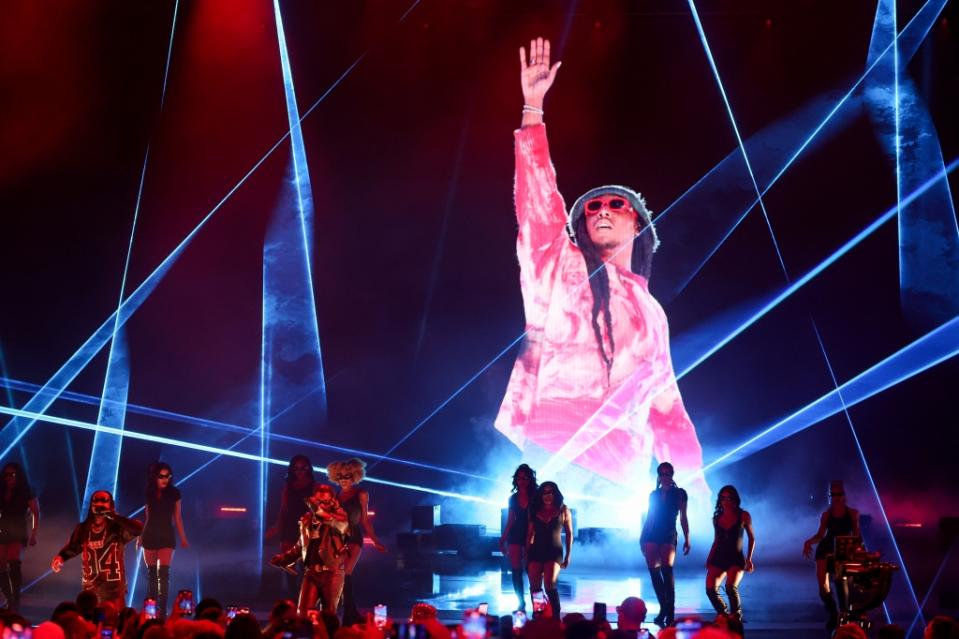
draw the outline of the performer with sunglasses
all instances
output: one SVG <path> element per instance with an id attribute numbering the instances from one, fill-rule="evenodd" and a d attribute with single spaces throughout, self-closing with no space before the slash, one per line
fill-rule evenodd
<path id="1" fill-rule="evenodd" d="M 301 583 L 297 609 L 298 614 L 306 615 L 309 610 L 315 608 L 317 600 L 321 600 L 324 611 L 335 611 L 343 588 L 350 530 L 349 517 L 334 495 L 331 486 L 317 483 L 311 496 L 305 500 L 308 511 L 299 522 L 300 533 L 297 542 L 291 547 L 273 557 L 271 564 L 295 574 L 293 566 L 298 560 L 303 562 L 304 571 Z"/>
<path id="2" fill-rule="evenodd" d="M 515 132 L 515 209 L 519 228 L 517 246 L 527 332 L 495 424 L 506 436 L 546 473 L 550 465 L 541 463 L 542 455 L 566 459 L 619 485 L 630 486 L 647 482 L 652 458 L 673 463 L 694 494 L 708 499 L 709 491 L 701 474 L 702 452 L 695 428 L 684 408 L 672 366 L 666 315 L 647 287 L 658 239 L 642 195 L 627 187 L 614 185 L 594 188 L 575 201 L 567 213 L 551 162 L 544 121 L 544 99 L 555 78 L 561 63 L 550 64 L 550 42 L 541 38 L 531 41 L 529 53 L 520 48 L 521 82 L 524 99 L 521 128 Z"/>
<path id="3" fill-rule="evenodd" d="M 688 497 L 685 490 L 677 486 L 673 479 L 674 469 L 670 463 L 664 462 L 657 467 L 657 487 L 649 496 L 648 508 L 641 535 L 640 542 L 656 596 L 660 606 L 660 611 L 653 621 L 661 627 L 672 626 L 675 614 L 675 578 L 673 569 L 678 541 L 676 527 L 677 515 L 684 535 L 683 554 L 688 555 L 690 551 L 689 534 L 689 527 L 687 515 Z"/>
<path id="4" fill-rule="evenodd" d="M 838 624 L 839 609 L 831 591 L 830 576 L 834 571 L 835 538 L 841 536 L 860 536 L 860 519 L 858 511 L 847 506 L 843 482 L 835 479 L 830 485 L 830 506 L 821 516 L 819 528 L 816 534 L 804 542 L 803 555 L 808 559 L 812 553 L 812 545 L 817 544 L 815 554 L 817 581 L 819 585 L 819 594 L 828 615 L 826 625 L 827 629 L 834 629 Z M 839 590 L 839 605 L 845 605 L 845 593 Z"/>
<path id="5" fill-rule="evenodd" d="M 142 544 L 144 561 L 147 567 L 147 596 L 156 600 L 158 615 L 161 620 L 166 618 L 169 589 L 170 567 L 176 543 L 174 525 L 183 548 L 189 547 L 184 528 L 181 512 L 181 493 L 172 480 L 173 474 L 170 466 L 162 462 L 156 462 L 148 467 L 145 495 L 145 527 L 141 538 L 137 540 L 138 545 Z"/>
<path id="6" fill-rule="evenodd" d="M 345 577 L 343 589 L 343 625 L 351 625 L 362 621 L 354 599 L 352 575 L 363 548 L 364 535 L 371 540 L 375 549 L 380 552 L 386 552 L 386 548 L 377 537 L 368 513 L 369 494 L 366 490 L 358 487 L 358 483 L 365 477 L 365 462 L 355 457 L 349 460 L 332 462 L 327 467 L 328 478 L 339 486 L 338 500 L 348 515 L 350 531 L 345 567 Z"/>
<path id="7" fill-rule="evenodd" d="M 93 493 L 87 517 L 74 530 L 67 543 L 52 560 L 51 568 L 55 573 L 61 570 L 64 562 L 77 555 L 82 555 L 82 589 L 95 592 L 99 603 L 112 602 L 118 610 L 123 609 L 126 590 L 124 555 L 124 546 L 142 533 L 143 525 L 139 521 L 125 518 L 116 514 L 113 497 L 108 491 L 101 490 Z"/>

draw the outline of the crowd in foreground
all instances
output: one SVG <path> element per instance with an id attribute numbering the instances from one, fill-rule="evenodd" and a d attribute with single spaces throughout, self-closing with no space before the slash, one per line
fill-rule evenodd
<path id="1" fill-rule="evenodd" d="M 399 621 L 375 618 L 371 613 L 362 624 L 343 625 L 333 611 L 312 611 L 307 615 L 300 615 L 294 602 L 282 599 L 274 605 L 265 624 L 246 609 L 232 609 L 211 598 L 201 599 L 189 617 L 178 604 L 167 619 L 150 618 L 146 612 L 127 607 L 120 609 L 108 602 L 99 602 L 92 591 L 82 591 L 75 601 L 64 601 L 54 609 L 49 620 L 35 626 L 15 612 L 0 610 L 0 633 L 4 639 L 482 639 L 497 637 L 505 639 L 726 639 L 744 637 L 743 625 L 734 616 L 720 615 L 710 623 L 691 617 L 654 634 L 642 627 L 646 620 L 646 604 L 637 597 L 627 597 L 617 609 L 618 617 L 615 625 L 603 619 L 592 619 L 580 613 L 569 613 L 560 620 L 552 617 L 549 610 L 520 627 L 512 626 L 513 617 L 495 618 L 468 610 L 462 624 L 447 625 L 438 620 L 436 608 L 423 602 L 414 605 L 408 618 Z M 923 639 L 959 639 L 959 623 L 951 617 L 937 616 L 927 623 Z M 846 624 L 835 630 L 832 639 L 867 639 L 867 634 L 858 625 Z M 874 636 L 883 639 L 905 638 L 905 631 L 895 624 L 880 627 Z"/>

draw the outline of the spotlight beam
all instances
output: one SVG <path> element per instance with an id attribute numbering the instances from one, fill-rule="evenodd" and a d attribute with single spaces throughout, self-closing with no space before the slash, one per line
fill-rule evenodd
<path id="1" fill-rule="evenodd" d="M 867 459 L 862 448 L 858 434 L 842 394 L 829 356 L 815 320 L 810 317 L 810 321 L 834 389 L 835 389 L 848 425 L 886 527 L 887 532 L 892 543 L 914 602 L 920 615 L 922 611 L 917 597 L 894 535 Z M 725 104 L 728 115 L 756 193 L 761 210 L 786 283 L 790 285 L 790 277 L 774 230 L 757 183 L 733 113 L 693 0 L 689 0 L 689 5 L 708 59 Z M 892 37 L 896 112 L 896 211 L 901 221 L 901 195 L 899 133 L 898 74 L 898 48 L 895 23 L 896 5 L 895 0 L 890 0 L 892 4 Z M 888 611 L 884 605 L 887 621 L 890 621 Z"/>
<path id="2" fill-rule="evenodd" d="M 702 363 L 792 295 L 810 281 L 815 278 L 868 237 L 884 224 L 897 215 L 898 207 L 907 205 L 921 196 L 938 182 L 952 173 L 959 165 L 959 157 L 951 162 L 947 166 L 910 194 L 880 216 L 862 231 L 849 240 L 816 266 L 791 284 L 765 304 L 755 313 L 718 342 L 704 352 L 676 376 L 680 379 L 697 368 Z"/>
<path id="3" fill-rule="evenodd" d="M 354 456 L 376 458 L 377 460 L 402 465 L 506 485 L 509 484 L 500 480 L 455 469 L 394 457 L 386 457 L 377 453 L 349 447 L 338 446 L 313 440 L 272 432 L 270 437 L 271 441 L 278 441 L 327 450 Z M 252 429 L 238 425 L 130 403 L 127 406 L 128 412 L 204 428 L 209 428 L 239 433 L 249 436 L 259 433 L 259 427 Z M 35 393 L 41 388 L 39 385 L 0 376 L 0 387 L 21 391 Z M 72 391 L 65 391 L 61 394 L 60 399 L 88 405 L 97 405 L 100 398 Z M 297 403 L 273 415 L 270 421 L 275 422 Z"/>
<path id="4" fill-rule="evenodd" d="M 891 53 L 895 44 L 902 38 L 908 40 L 923 40 L 937 17 L 944 7 L 947 0 L 927 0 L 903 30 L 882 51 L 824 117 L 812 130 L 783 165 L 760 191 L 760 195 L 764 196 L 779 180 L 819 135 L 833 118 L 848 102 L 882 60 Z M 696 267 L 692 271 L 678 287 L 677 294 L 685 288 L 739 226 L 758 201 L 754 199 L 743 211 L 720 240 L 707 254 L 700 264 Z"/>
<path id="5" fill-rule="evenodd" d="M 259 168 L 289 136 L 290 132 L 286 131 L 208 213 L 201 220 L 121 305 L 118 312 L 114 312 L 80 347 L 41 389 L 24 407 L 27 413 L 43 414 L 64 390 L 101 350 L 110 339 L 112 326 L 118 322 L 122 327 L 135 311 L 139 309 L 194 238 L 232 196 Z M 4 458 L 32 427 L 34 422 L 15 416 L 0 432 L 0 459 Z M 344 80 L 366 54 L 364 53 L 355 60 L 314 103 L 301 119 L 305 118 L 315 108 Z"/>
<path id="6" fill-rule="evenodd" d="M 703 473 L 742 459 L 773 445 L 841 411 L 844 405 L 854 406 L 959 354 L 959 316 L 911 343 L 827 393 L 721 455 L 702 468 Z"/>
<path id="7" fill-rule="evenodd" d="M 882 215 L 865 229 L 843 245 L 829 257 L 786 288 L 712 347 L 707 350 L 675 377 L 678 381 L 752 325 L 851 250 L 886 222 L 897 215 L 898 203 Z M 547 468 L 561 455 L 564 460 L 573 460 L 615 428 L 615 423 L 609 422 L 599 430 L 594 430 L 574 453 L 570 453 L 571 442 L 589 429 L 593 429 L 606 409 L 613 403 L 623 401 L 620 393 L 614 392 L 547 463 Z M 902 201 L 907 203 L 919 197 L 939 180 L 943 179 L 959 165 L 959 157 L 942 172 L 932 178 Z M 620 388 L 627 388 L 635 376 L 643 372 L 641 369 L 628 378 Z"/>
<path id="8" fill-rule="evenodd" d="M 151 293 L 165 273 L 199 231 L 212 217 L 289 136 L 290 132 L 286 131 L 277 141 L 202 219 L 199 223 L 161 263 L 121 306 L 121 317 L 126 311 L 126 317 L 121 319 L 122 325 Z M 103 347 L 108 339 L 102 333 L 115 320 L 112 314 L 43 387 L 23 408 L 30 410 L 38 410 L 43 413 Z M 34 421 L 22 422 L 15 418 L 0 430 L 0 459 L 6 456 L 31 428 Z M 300 123 L 327 98 L 352 71 L 367 54 L 366 50 L 350 65 L 304 113 L 299 119 Z M 415 0 L 401 17 L 399 22 L 403 21 L 418 4 L 420 0 Z M 127 308 L 132 301 L 137 302 Z"/>
<path id="9" fill-rule="evenodd" d="M 0 406 L 0 414 L 27 419 L 34 423 L 38 421 L 91 431 L 100 431 L 135 440 L 144 441 L 209 453 L 254 462 L 263 462 L 283 467 L 288 466 L 288 461 L 222 448 L 129 430 L 124 430 L 77 420 L 24 410 Z M 500 505 L 499 501 L 449 491 L 367 476 L 365 480 L 374 483 L 473 502 L 494 505 Z M 325 469 L 314 467 L 316 471 L 325 473 Z"/>
<path id="10" fill-rule="evenodd" d="M 881 57 L 889 52 L 891 45 L 884 49 L 877 59 L 850 88 L 847 92 L 816 126 L 808 133 L 807 137 L 760 192 L 760 198 L 781 178 L 821 132 L 859 87 Z M 449 404 L 496 362 L 526 337 L 525 331 L 506 346 L 464 383 L 456 389 L 434 409 L 418 422 L 384 454 L 389 455 L 416 433 L 433 417 Z M 909 29 L 918 29 L 927 32 L 938 14 L 944 6 L 946 0 L 936 0 L 936 4 L 932 5 L 933 0 L 926 0 L 925 4 L 898 37 L 908 37 L 916 39 L 916 34 Z M 758 200 L 754 200 L 746 209 L 720 241 L 707 255 L 705 259 L 693 272 L 680 287 L 681 291 L 738 226 Z M 721 165 L 716 165 L 672 203 L 654 220 L 658 223 L 672 211 L 676 204 L 699 187 L 704 186 L 706 179 Z M 692 365 L 687 372 L 713 354 L 714 349 Z M 929 7 L 934 7 L 935 11 L 929 11 Z M 919 21 L 920 16 L 924 17 L 923 21 Z M 592 278 L 596 270 L 588 278 Z"/>

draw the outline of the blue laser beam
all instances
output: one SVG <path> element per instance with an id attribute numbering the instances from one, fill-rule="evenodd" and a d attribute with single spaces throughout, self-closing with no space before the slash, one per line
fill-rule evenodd
<path id="1" fill-rule="evenodd" d="M 151 145 L 148 140 L 141 168 L 130 233 L 121 280 L 114 323 L 97 423 L 124 428 L 130 379 L 129 352 L 119 322 L 119 309 L 124 299 L 143 192 Z M 117 481 L 122 443 L 122 439 L 97 432 L 94 436 L 81 514 L 89 507 L 89 501 L 94 490 L 105 488 L 117 497 Z M 164 104 L 176 27 L 179 0 L 174 5 L 160 100 L 160 112 Z"/>
<path id="2" fill-rule="evenodd" d="M 271 458 L 265 458 L 259 455 L 161 436 L 124 429 L 124 430 L 82 421 L 25 410 L 0 406 L 0 413 L 14 417 L 21 417 L 35 422 L 40 421 L 90 431 L 100 430 L 126 438 L 182 448 L 254 462 L 265 461 L 269 464 L 284 467 L 288 466 L 288 461 Z M 493 505 L 499 505 L 498 501 L 455 492 L 373 477 L 366 477 L 364 481 L 400 488 L 468 501 Z M 316 467 L 316 471 L 325 473 L 325 469 Z"/>
<path id="3" fill-rule="evenodd" d="M 694 0 L 688 0 L 688 4 L 709 64 L 717 84 L 721 96 L 744 163 L 757 196 L 757 201 L 760 207 L 767 225 L 772 236 L 775 250 L 784 274 L 786 270 L 785 263 L 778 243 L 775 239 L 766 207 L 748 155 L 726 92 L 696 7 Z"/>
<path id="4" fill-rule="evenodd" d="M 851 250 L 882 225 L 896 215 L 897 206 L 893 206 L 865 229 L 848 241 L 822 262 L 786 288 L 714 345 L 701 354 L 693 363 L 685 367 L 676 377 L 678 381 L 752 325 Z M 601 439 L 615 428 L 617 422 L 608 423 L 599 430 L 595 430 L 597 421 L 610 404 L 617 402 L 625 402 L 621 392 L 613 392 L 593 414 L 549 461 L 543 471 L 559 459 L 572 460 Z M 959 165 L 959 157 L 951 163 L 947 170 L 931 179 L 922 187 L 908 196 L 907 201 L 917 198 L 937 181 L 943 179 Z M 573 441 L 588 429 L 594 429 L 589 438 L 584 442 L 579 442 L 582 449 L 574 455 L 569 453 Z M 644 372 L 640 370 L 624 382 L 619 389 L 626 389 L 634 376 Z"/>
<path id="5" fill-rule="evenodd" d="M 121 325 L 142 304 L 189 243 L 213 216 L 289 136 L 290 132 L 286 131 L 251 168 L 201 220 L 198 224 L 141 284 L 121 307 Z M 81 346 L 28 403 L 24 407 L 30 410 L 39 409 L 39 414 L 43 413 L 103 347 L 108 339 L 103 332 L 115 321 L 112 314 Z M 0 432 L 0 459 L 6 456 L 31 428 L 34 422 L 14 418 Z M 368 53 L 364 52 L 353 62 L 301 116 L 300 122 L 316 109 L 351 72 Z M 400 19 L 401 23 L 420 1 L 416 0 Z"/>
<path id="6" fill-rule="evenodd" d="M 845 418 L 875 497 L 904 575 L 910 592 L 920 614 L 921 610 L 916 594 L 891 527 L 869 464 L 863 450 L 853 421 L 843 397 L 831 361 L 815 320 L 810 318 L 811 324 L 833 386 L 837 393 Z M 741 137 L 726 93 L 693 0 L 688 1 L 708 59 L 724 101 L 731 124 L 734 131 L 755 191 L 786 285 L 790 284 L 790 277 L 774 230 L 753 172 L 750 161 Z M 897 186 L 896 190 L 897 214 L 901 213 L 901 183 L 899 179 L 898 90 L 898 69 L 894 79 L 896 86 L 896 137 L 897 141 L 896 170 Z M 895 22 L 895 0 L 891 11 L 893 18 L 892 27 L 894 66 L 898 66 L 898 45 L 895 40 L 896 31 Z M 884 606 L 887 621 L 891 621 L 888 611 Z"/>
<path id="7" fill-rule="evenodd" d="M 102 349 L 109 340 L 112 333 L 111 329 L 116 321 L 115 316 L 119 314 L 119 325 L 123 325 L 142 305 L 196 236 L 225 204 L 291 134 L 288 130 L 276 142 L 218 202 L 134 291 L 121 305 L 119 311 L 112 314 L 105 321 L 56 372 L 34 397 L 30 399 L 24 407 L 27 412 L 41 414 L 47 410 L 63 391 Z M 0 459 L 4 458 L 32 427 L 34 422 L 15 416 L 0 432 Z M 303 119 L 324 100 L 356 66 L 363 56 L 361 55 L 326 91 L 303 116 Z"/>
<path id="8" fill-rule="evenodd" d="M 872 65 L 806 136 L 804 140 L 760 193 L 760 197 L 778 181 L 821 132 L 858 88 L 864 79 L 872 69 Z M 456 389 L 433 410 L 418 422 L 384 454 L 390 454 L 422 428 L 427 422 L 455 399 L 498 360 L 526 337 L 526 331 L 510 343 L 485 364 L 461 386 Z M 910 22 L 900 37 L 904 37 L 910 27 L 922 29 L 925 34 L 944 5 L 944 0 L 938 0 L 938 5 L 930 5 L 934 0 L 927 0 L 922 8 Z M 721 238 L 718 244 L 709 251 L 706 257 L 679 286 L 677 293 L 682 290 L 739 225 L 758 200 L 753 199 L 729 230 Z M 722 166 L 722 162 L 715 166 L 668 206 L 656 219 L 657 225 L 683 200 L 704 186 L 708 181 Z M 687 372 L 714 353 L 715 350 L 708 353 L 691 367 Z M 926 11 L 930 6 L 934 6 L 937 11 Z M 881 55 L 888 53 L 888 46 Z M 598 269 L 588 276 L 592 278 Z M 924 20 L 919 21 L 919 16 L 924 16 Z M 910 32 L 911 36 L 915 37 L 915 33 Z"/>
<path id="9" fill-rule="evenodd" d="M 760 191 L 762 197 L 774 186 L 796 161 L 823 132 L 825 128 L 847 104 L 886 56 L 891 54 L 894 43 L 902 39 L 915 41 L 924 39 L 935 20 L 944 7 L 946 0 L 927 0 L 899 35 L 890 42 L 837 102 L 832 107 L 813 129 L 807 133 L 805 138 Z M 678 295 L 701 270 L 705 265 L 739 226 L 758 201 L 754 199 L 745 206 L 742 212 L 722 235 L 717 243 L 708 250 L 700 263 L 690 270 L 676 286 L 676 290 L 672 295 Z"/>
<path id="10" fill-rule="evenodd" d="M 718 342 L 704 352 L 678 374 L 677 379 L 682 378 L 776 307 L 854 248 L 897 214 L 898 203 L 880 216 L 862 231 L 849 240 L 816 266 L 783 290 Z M 901 201 L 904 206 L 919 197 L 939 181 L 944 179 L 959 166 L 959 157 Z"/>
<path id="11" fill-rule="evenodd" d="M 929 585 L 920 605 L 920 611 L 925 608 L 930 596 L 934 591 L 944 570 L 946 567 L 957 545 L 957 541 L 955 539 L 948 549 L 933 578 Z M 912 636 L 912 632 L 918 622 L 922 619 L 922 626 L 925 627 L 925 621 L 920 612 L 913 619 L 906 633 L 906 637 Z"/>
<path id="12" fill-rule="evenodd" d="M 921 337 L 829 392 L 724 453 L 703 467 L 703 473 L 756 453 L 841 411 L 844 404 L 850 407 L 862 402 L 887 389 L 950 359 L 959 353 L 959 316 Z M 840 393 L 845 402 L 838 401 Z"/>
<path id="13" fill-rule="evenodd" d="M 270 440 L 334 451 L 339 453 L 367 458 L 375 458 L 382 461 L 480 480 L 507 485 L 501 480 L 459 470 L 396 457 L 384 457 L 377 453 L 349 447 L 338 446 L 309 439 L 272 432 Z M 129 412 L 204 428 L 209 428 L 252 435 L 259 433 L 259 428 L 252 429 L 238 425 L 130 403 L 126 406 Z M 0 377 L 0 387 L 22 391 L 36 393 L 42 386 L 6 377 Z M 90 405 L 99 404 L 99 398 L 73 391 L 64 391 L 59 399 Z M 293 407 L 288 407 L 274 414 L 271 422 L 279 419 Z"/>

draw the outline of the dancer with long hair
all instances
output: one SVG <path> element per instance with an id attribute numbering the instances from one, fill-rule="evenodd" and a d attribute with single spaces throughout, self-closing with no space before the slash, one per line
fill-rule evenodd
<path id="1" fill-rule="evenodd" d="M 182 518 L 181 491 L 174 485 L 172 468 L 164 462 L 155 462 L 148 467 L 145 492 L 145 524 L 143 533 L 137 542 L 143 549 L 143 557 L 147 570 L 147 596 L 156 600 L 159 619 L 166 618 L 169 592 L 170 568 L 176 544 L 176 536 L 179 536 L 181 547 L 189 548 Z"/>
<path id="2" fill-rule="evenodd" d="M 67 543 L 51 561 L 51 571 L 57 572 L 61 571 L 64 562 L 78 555 L 82 556 L 82 589 L 94 592 L 99 603 L 111 602 L 120 611 L 124 606 L 123 599 L 126 593 L 126 577 L 124 557 L 124 546 L 142 533 L 143 527 L 141 522 L 123 517 L 116 513 L 113 495 L 104 489 L 93 493 L 86 518 L 75 527 Z"/>
<path id="3" fill-rule="evenodd" d="M 315 483 L 312 464 L 307 456 L 298 454 L 291 458 L 288 464 L 284 485 L 280 493 L 280 505 L 276 522 L 265 533 L 266 538 L 271 539 L 278 536 L 281 553 L 289 549 L 299 540 L 299 522 L 303 515 L 309 512 L 307 501 L 313 494 Z"/>
<path id="4" fill-rule="evenodd" d="M 657 467 L 657 488 L 650 494 L 647 515 L 642 531 L 640 541 L 655 593 L 660 605 L 660 611 L 653 622 L 662 627 L 673 625 L 675 613 L 675 578 L 673 569 L 678 541 L 676 522 L 678 515 L 684 537 L 683 554 L 688 555 L 690 551 L 688 518 L 687 513 L 688 496 L 685 490 L 678 487 L 673 480 L 674 468 L 670 463 L 664 462 Z"/>
<path id="5" fill-rule="evenodd" d="M 512 585 L 518 601 L 518 610 L 525 610 L 525 592 L 526 592 L 523 557 L 528 532 L 530 503 L 537 490 L 536 473 L 530 466 L 524 463 L 517 467 L 512 478 L 512 492 L 510 496 L 507 520 L 499 542 L 501 551 L 508 559 L 510 565 Z"/>
<path id="6" fill-rule="evenodd" d="M 366 463 L 360 459 L 354 458 L 348 460 L 332 462 L 327 467 L 328 478 L 338 486 L 339 490 L 337 497 L 341 506 L 348 514 L 350 529 L 345 567 L 345 577 L 343 589 L 343 624 L 350 625 L 362 621 L 354 597 L 352 575 L 363 549 L 364 537 L 369 538 L 378 552 L 387 552 L 386 548 L 377 537 L 370 519 L 368 510 L 369 502 L 369 492 L 357 485 L 364 479 Z"/>
<path id="7" fill-rule="evenodd" d="M 812 553 L 812 546 L 816 544 L 815 554 L 816 574 L 819 590 L 819 594 L 827 613 L 826 629 L 833 629 L 838 625 L 839 611 L 836 600 L 833 598 L 830 577 L 834 570 L 835 538 L 841 536 L 860 536 L 860 519 L 858 511 L 848 507 L 843 482 L 839 480 L 832 480 L 829 491 L 830 507 L 821 515 L 819 527 L 815 535 L 806 540 L 803 547 L 803 556 L 809 558 Z M 845 606 L 845 592 L 839 591 L 839 606 Z"/>
<path id="8" fill-rule="evenodd" d="M 720 489 L 713 518 L 714 532 L 714 541 L 706 560 L 706 594 L 718 614 L 725 615 L 730 613 L 739 620 L 743 619 L 741 600 L 738 588 L 744 574 L 753 572 L 754 568 L 752 558 L 755 547 L 755 540 L 750 513 L 741 509 L 741 498 L 735 487 L 727 484 Z M 719 593 L 719 587 L 725 577 L 725 591 L 729 600 L 729 609 Z M 743 532 L 748 536 L 748 546 L 745 556 L 743 552 Z"/>
<path id="9" fill-rule="evenodd" d="M 572 542 L 572 514 L 564 502 L 563 496 L 555 482 L 547 481 L 539 485 L 530 506 L 526 549 L 528 561 L 527 568 L 529 576 L 531 595 L 535 599 L 537 593 L 541 593 L 544 589 L 551 608 L 552 617 L 557 620 L 561 619 L 561 604 L 557 586 L 560 570 L 569 566 Z M 561 533 L 565 533 L 565 540 L 561 538 Z"/>
<path id="10" fill-rule="evenodd" d="M 2 473 L 2 492 L 0 492 L 0 589 L 7 601 L 6 607 L 14 612 L 19 610 L 22 584 L 21 551 L 25 545 L 36 546 L 40 514 L 37 499 L 29 485 L 23 469 L 17 463 L 9 463 L 4 466 Z"/>

